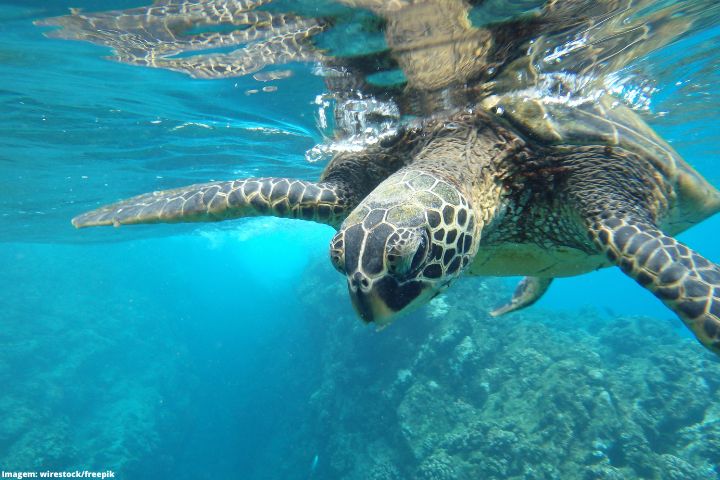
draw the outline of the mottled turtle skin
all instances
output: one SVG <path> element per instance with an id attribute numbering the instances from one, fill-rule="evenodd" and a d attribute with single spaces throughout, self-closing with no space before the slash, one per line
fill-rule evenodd
<path id="1" fill-rule="evenodd" d="M 167 222 L 210 221 L 264 215 L 304 219 L 332 225 L 338 230 L 329 247 L 333 266 L 346 277 L 352 303 L 362 320 L 384 326 L 399 314 L 427 302 L 462 275 L 525 275 L 510 302 L 492 313 L 500 315 L 526 307 L 543 295 L 554 277 L 574 275 L 616 265 L 675 311 L 705 347 L 720 354 L 720 268 L 672 237 L 720 210 L 720 193 L 687 164 L 635 112 L 602 95 L 587 101 L 560 102 L 539 93 L 544 74 L 536 69 L 538 51 L 528 47 L 529 36 L 537 46 L 575 26 L 606 39 L 612 28 L 625 28 L 633 14 L 625 7 L 649 5 L 649 1 L 551 2 L 526 21 L 479 27 L 468 21 L 471 3 L 451 0 L 410 1 L 343 0 L 346 5 L 368 8 L 385 19 L 388 56 L 405 75 L 405 84 L 384 90 L 368 82 L 369 59 L 322 59 L 328 66 L 343 67 L 344 76 L 328 80 L 330 90 L 355 89 L 398 104 L 402 113 L 421 116 L 400 126 L 396 133 L 362 151 L 336 154 L 317 182 L 287 178 L 253 178 L 203 184 L 145 194 L 87 212 L 72 220 L 76 227 Z M 627 38 L 637 39 L 638 47 L 619 49 L 623 41 L 591 42 L 594 62 L 578 62 L 575 74 L 602 73 L 602 66 L 617 68 L 664 42 L 653 37 L 641 44 L 645 30 L 627 27 Z M 690 28 L 666 9 L 652 11 L 654 26 L 670 32 Z M 223 58 L 194 59 L 201 73 L 222 71 Z M 76 28 L 78 24 L 106 21 L 110 16 L 53 22 Z M 283 17 L 282 27 L 304 24 L 296 17 Z M 179 3 L 159 5 L 174 16 Z M 231 2 L 246 13 L 252 2 Z M 291 43 L 307 54 L 308 43 Z M 311 25 L 323 28 L 331 23 L 325 20 Z M 591 6 L 593 18 L 582 17 Z M 228 68 L 228 75 L 246 71 Z"/>

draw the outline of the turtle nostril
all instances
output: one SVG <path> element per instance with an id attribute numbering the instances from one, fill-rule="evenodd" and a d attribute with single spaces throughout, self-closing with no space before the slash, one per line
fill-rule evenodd
<path id="1" fill-rule="evenodd" d="M 356 289 L 361 287 L 367 289 L 370 284 L 369 279 L 365 275 L 360 272 L 355 272 L 350 281 L 351 285 Z"/>

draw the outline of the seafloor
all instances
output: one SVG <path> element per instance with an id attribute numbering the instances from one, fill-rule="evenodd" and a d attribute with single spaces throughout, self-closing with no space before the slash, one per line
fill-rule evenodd
<path id="1" fill-rule="evenodd" d="M 6 313 L 23 321 L 8 322 L 0 336 L 5 351 L 0 360 L 0 381 L 5 386 L 0 402 L 4 414 L 0 422 L 0 450 L 4 470 L 94 467 L 118 471 L 122 478 L 216 478 L 325 480 L 458 479 L 718 479 L 720 471 L 720 363 L 686 334 L 679 321 L 617 316 L 593 311 L 550 315 L 536 307 L 502 318 L 491 318 L 485 313 L 511 293 L 501 280 L 464 279 L 426 308 L 379 332 L 363 326 L 346 306 L 344 286 L 324 260 L 313 260 L 287 298 L 302 301 L 301 309 L 256 352 L 231 340 L 224 346 L 203 344 L 202 331 L 213 330 L 209 338 L 230 338 L 248 333 L 248 311 L 204 308 L 199 324 L 160 308 L 176 301 L 182 311 L 203 298 L 171 292 L 159 299 L 120 265 L 109 283 L 102 272 L 65 280 L 58 295 L 51 293 L 67 266 L 25 268 L 20 262 L 8 275 L 17 286 L 33 278 L 36 289 L 13 294 Z M 81 261 L 93 264 L 104 250 L 95 248 Z M 127 249 L 138 254 L 152 249 L 145 244 Z M 82 310 L 68 311 L 68 302 L 77 302 Z M 148 282 L 168 281 L 168 272 Z M 113 287 L 124 289 L 108 297 Z"/>
<path id="2" fill-rule="evenodd" d="M 388 480 L 401 478 L 431 480 L 468 479 L 718 479 L 720 459 L 720 364 L 691 340 L 678 334 L 679 322 L 636 317 L 613 318 L 592 312 L 549 318 L 534 308 L 502 318 L 491 318 L 485 312 L 502 301 L 507 293 L 498 280 L 471 280 L 455 285 L 456 293 L 434 300 L 428 317 L 415 316 L 370 339 L 355 334 L 361 326 L 349 319 L 334 319 L 331 312 L 324 312 L 314 327 L 323 351 L 321 387 L 314 393 L 311 403 L 321 421 L 311 434 L 328 460 L 323 478 Z M 312 305 L 326 295 L 341 295 L 315 285 L 302 292 Z"/>

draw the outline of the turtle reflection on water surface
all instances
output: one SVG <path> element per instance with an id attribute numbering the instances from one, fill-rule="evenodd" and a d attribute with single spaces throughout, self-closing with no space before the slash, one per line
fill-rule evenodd
<path id="1" fill-rule="evenodd" d="M 325 82 L 337 101 L 337 130 L 351 128 L 342 121 L 343 104 L 353 98 L 371 98 L 396 106 L 400 120 L 394 133 L 360 151 L 335 154 L 317 182 L 288 178 L 253 178 L 201 184 L 141 195 L 85 213 L 72 220 L 76 227 L 166 222 L 216 221 L 264 214 L 322 222 L 339 229 L 329 246 L 332 265 L 346 277 L 353 305 L 364 321 L 385 325 L 399 313 L 425 303 L 462 275 L 525 275 L 511 301 L 493 312 L 496 316 L 531 305 L 546 291 L 552 279 L 616 265 L 676 312 L 703 345 L 720 355 L 720 268 L 672 237 L 720 210 L 720 193 L 697 173 L 633 111 L 597 89 L 594 98 L 559 101 L 537 94 L 542 83 L 554 78 L 556 90 L 566 91 L 562 78 L 576 77 L 600 86 L 604 77 L 693 28 L 691 22 L 676 14 L 677 5 L 652 6 L 650 0 L 550 1 L 518 16 L 473 24 L 473 4 L 460 0 L 343 0 L 339 15 L 315 18 L 260 9 L 270 0 L 194 1 L 162 0 L 149 7 L 109 13 L 75 13 L 38 23 L 64 27 L 47 35 L 86 40 L 113 47 L 117 61 L 173 69 L 206 78 L 251 74 L 265 67 L 300 60 L 321 62 L 328 73 Z M 344 56 L 319 47 L 316 39 L 342 25 L 342 14 L 359 9 L 365 12 L 364 29 L 382 28 L 387 48 Z M 540 72 L 541 58 L 557 38 L 571 38 L 574 31 L 583 33 L 583 46 L 565 51 L 570 59 L 559 76 Z M 225 53 L 201 52 L 220 47 L 238 47 Z"/>

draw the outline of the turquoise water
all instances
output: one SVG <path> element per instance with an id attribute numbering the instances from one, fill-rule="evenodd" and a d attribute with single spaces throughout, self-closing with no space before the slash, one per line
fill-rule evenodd
<path id="1" fill-rule="evenodd" d="M 107 48 L 46 38 L 32 20 L 63 14 L 68 6 L 99 7 L 95 2 L 6 2 L 0 3 L 0 245 L 0 469 L 24 471 L 79 469 L 116 471 L 120 478 L 284 478 L 419 478 L 415 468 L 454 451 L 449 444 L 418 454 L 419 435 L 432 439 L 434 433 L 404 419 L 418 416 L 409 403 L 417 389 L 407 386 L 405 370 L 436 384 L 455 403 L 489 396 L 496 381 L 509 400 L 516 375 L 507 371 L 503 380 L 472 381 L 505 366 L 518 345 L 484 315 L 499 294 L 509 295 L 512 282 L 469 279 L 448 291 L 443 302 L 462 318 L 450 344 L 438 340 L 449 327 L 437 319 L 438 303 L 420 310 L 382 333 L 362 326 L 350 308 L 343 280 L 326 261 L 332 228 L 290 220 L 250 219 L 215 225 L 172 225 L 75 231 L 68 221 L 75 214 L 109 201 L 147 191 L 205 181 L 253 176 L 318 177 L 324 165 L 306 161 L 303 153 L 322 141 L 314 101 L 324 84 L 308 64 L 292 64 L 293 77 L 278 83 L 276 92 L 247 95 L 258 83 L 249 77 L 210 81 L 194 80 L 179 73 L 134 67 L 106 60 Z M 644 378 L 644 354 L 697 360 L 681 369 L 698 375 L 673 377 L 666 371 L 662 388 L 631 391 L 607 388 L 611 396 L 645 396 L 638 409 L 657 407 L 658 419 L 677 408 L 698 408 L 674 426 L 662 423 L 644 429 L 649 450 L 683 459 L 699 478 L 718 478 L 720 419 L 717 360 L 687 337 L 670 311 L 621 273 L 609 270 L 557 282 L 521 323 L 534 334 L 533 350 L 567 348 L 562 361 L 583 364 L 598 337 L 599 367 L 625 372 L 632 383 Z M 640 61 L 635 68 L 655 89 L 647 119 L 685 158 L 718 187 L 720 143 L 720 17 L 709 17 L 702 28 Z M 720 216 L 683 233 L 681 239 L 715 261 L 720 260 Z M 502 353 L 478 355 L 474 368 L 441 363 L 456 354 L 464 338 L 483 337 L 479 327 L 494 335 L 486 343 Z M 686 470 L 645 470 L 608 447 L 607 462 L 620 470 L 620 478 L 690 478 Z M 560 448 L 551 434 L 531 452 L 517 452 L 499 463 L 532 465 Z M 577 478 L 538 467 L 534 474 L 510 469 L 486 478 Z M 481 408 L 484 421 L 503 423 L 501 411 Z M 102 10 L 135 6 L 143 2 L 103 2 Z M 669 438 L 674 430 L 700 436 L 685 442 Z M 661 390 L 669 388 L 686 403 L 674 406 Z M 668 330 L 654 353 L 655 329 Z M 467 381 L 442 381 L 451 369 Z M 546 384 L 563 379 L 575 376 L 547 374 Z M 582 415 L 569 407 L 564 416 Z M 468 423 L 459 413 L 453 422 Z"/>

